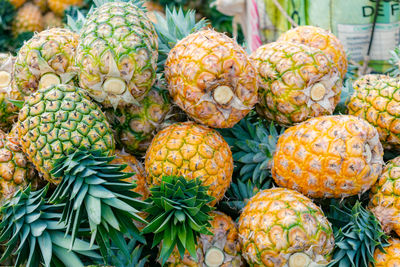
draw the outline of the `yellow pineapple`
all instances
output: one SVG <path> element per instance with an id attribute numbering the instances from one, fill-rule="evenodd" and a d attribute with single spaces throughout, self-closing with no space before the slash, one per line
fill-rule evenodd
<path id="1" fill-rule="evenodd" d="M 330 224 L 320 208 L 309 199 L 303 195 L 295 191 L 282 188 L 274 188 L 261 191 L 251 198 L 244 208 L 239 220 L 239 238 L 242 248 L 242 254 L 250 266 L 264 266 L 279 267 L 288 266 L 293 267 L 316 266 L 311 264 L 327 264 L 331 258 L 334 246 L 334 235 Z"/>
<path id="2" fill-rule="evenodd" d="M 169 53 L 165 66 L 165 74 L 170 93 L 175 103 L 197 122 L 216 128 L 231 128 L 249 112 L 257 102 L 257 79 L 256 70 L 244 50 L 236 41 L 221 33 L 211 30 L 203 30 L 191 34 L 178 42 Z"/>
<path id="3" fill-rule="evenodd" d="M 397 238 L 393 238 L 389 240 L 389 246 L 384 248 L 385 252 L 383 252 L 379 249 L 377 248 L 374 253 L 374 257 L 375 263 L 374 265 L 370 263 L 369 267 L 399 267 L 400 265 L 400 240 Z"/>
<path id="4" fill-rule="evenodd" d="M 377 130 L 364 120 L 354 116 L 346 115 L 337 115 L 335 116 L 324 116 L 312 119 L 287 129 L 279 138 L 273 160 L 272 175 L 276 183 L 280 186 L 296 190 L 310 197 L 317 198 L 333 198 L 345 197 L 364 193 L 375 183 L 382 170 L 383 160 L 383 150 Z"/>
<path id="5" fill-rule="evenodd" d="M 196 262 L 186 251 L 182 260 L 177 248 L 175 248 L 170 257 L 166 262 L 167 266 L 173 267 L 183 267 L 187 266 L 194 267 L 200 267 L 205 266 L 214 267 L 229 267 L 234 266 L 236 267 L 243 266 L 243 262 L 240 253 L 240 247 L 237 227 L 232 218 L 221 212 L 217 211 L 210 212 L 212 219 L 210 222 L 211 226 L 209 229 L 213 235 L 209 235 L 201 234 L 197 241 L 196 251 L 198 259 Z"/>
<path id="6" fill-rule="evenodd" d="M 345 53 L 344 48 L 339 39 L 330 32 L 324 29 L 314 26 L 299 26 L 284 33 L 279 37 L 278 41 L 298 42 L 321 50 L 335 63 L 340 73 L 343 79 L 347 71 L 347 58 Z"/>
<path id="7" fill-rule="evenodd" d="M 44 23 L 44 27 L 45 29 L 52 28 L 63 27 L 63 25 L 62 18 L 56 15 L 52 12 L 48 12 L 44 15 L 43 19 Z"/>
<path id="8" fill-rule="evenodd" d="M 284 42 L 274 42 L 262 46 L 252 53 L 251 58 L 254 60 L 259 77 L 259 103 L 257 106 L 257 111 L 260 115 L 276 122 L 281 125 L 285 125 L 289 126 L 306 120 L 311 117 L 315 117 L 332 114 L 336 106 L 340 100 L 341 86 L 342 82 L 337 68 L 324 52 L 318 49 L 298 43 Z"/>
<path id="9" fill-rule="evenodd" d="M 68 7 L 73 6 L 81 6 L 83 2 L 82 0 L 47 0 L 48 7 L 49 7 L 52 12 L 59 16 L 64 16 L 64 12 Z"/>
<path id="10" fill-rule="evenodd" d="M 23 5 L 26 1 L 27 0 L 9 0 L 10 3 L 16 8 L 18 8 Z"/>
<path id="11" fill-rule="evenodd" d="M 209 186 L 208 194 L 216 198 L 211 205 L 215 205 L 224 195 L 231 182 L 233 170 L 233 163 L 232 154 L 228 145 L 219 133 L 212 129 L 192 122 L 176 123 L 167 127 L 159 132 L 154 138 L 146 153 L 145 160 L 145 167 L 148 185 L 151 187 L 159 184 L 163 176 L 174 175 L 181 175 L 188 179 L 200 178 L 204 186 Z"/>
<path id="12" fill-rule="evenodd" d="M 348 108 L 349 114 L 357 116 L 364 119 L 374 126 L 378 131 L 382 143 L 385 149 L 400 149 L 400 89 L 400 82 L 396 79 L 388 76 L 376 74 L 372 74 L 361 77 L 353 83 L 354 93 L 348 104 Z"/>
<path id="13" fill-rule="evenodd" d="M 39 32 L 43 30 L 43 17 L 40 10 L 37 6 L 29 2 L 25 4 L 20 8 L 19 8 L 13 21 L 12 28 L 12 32 L 15 38 L 21 33 L 28 32 Z"/>
<path id="14" fill-rule="evenodd" d="M 37 6 L 38 6 L 42 13 L 43 15 L 47 10 L 47 0 L 33 0 L 32 2 Z"/>

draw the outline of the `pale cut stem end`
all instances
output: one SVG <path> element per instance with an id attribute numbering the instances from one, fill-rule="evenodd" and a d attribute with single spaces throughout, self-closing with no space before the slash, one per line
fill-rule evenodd
<path id="1" fill-rule="evenodd" d="M 232 99 L 234 95 L 233 91 L 232 91 L 231 87 L 225 85 L 221 85 L 214 89 L 213 94 L 214 100 L 219 104 L 224 105 L 230 102 Z"/>
<path id="2" fill-rule="evenodd" d="M 1 88 L 5 87 L 9 85 L 11 81 L 11 74 L 8 72 L 4 71 L 0 71 L 0 88 Z"/>
<path id="3" fill-rule="evenodd" d="M 370 163 L 372 158 L 372 152 L 370 147 L 369 144 L 366 144 L 364 148 L 365 148 L 365 155 L 364 153 L 367 163 Z"/>
<path id="4" fill-rule="evenodd" d="M 205 262 L 208 267 L 217 267 L 221 266 L 224 261 L 224 254 L 220 249 L 215 247 L 211 247 L 206 253 L 205 258 Z"/>
<path id="5" fill-rule="evenodd" d="M 39 89 L 45 88 L 49 87 L 53 85 L 57 85 L 61 83 L 61 80 L 59 76 L 53 73 L 47 73 L 42 76 L 39 83 Z"/>
<path id="6" fill-rule="evenodd" d="M 110 77 L 104 82 L 103 87 L 104 91 L 112 94 L 119 95 L 124 93 L 126 89 L 126 83 L 122 79 L 113 77 Z"/>
<path id="7" fill-rule="evenodd" d="M 305 267 L 309 266 L 311 262 L 311 259 L 307 254 L 300 252 L 292 254 L 289 258 L 289 267 Z"/>
<path id="8" fill-rule="evenodd" d="M 316 84 L 312 86 L 310 94 L 313 101 L 319 101 L 323 99 L 326 93 L 326 89 L 324 85 L 321 83 L 316 83 Z"/>

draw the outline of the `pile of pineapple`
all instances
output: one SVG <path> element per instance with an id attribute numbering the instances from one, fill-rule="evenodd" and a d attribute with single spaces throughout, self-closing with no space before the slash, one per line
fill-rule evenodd
<path id="1" fill-rule="evenodd" d="M 399 266 L 400 259 L 400 157 L 396 157 L 400 144 L 400 84 L 397 78 L 379 74 L 362 76 L 352 84 L 348 80 L 346 54 L 339 40 L 329 32 L 314 26 L 301 26 L 285 33 L 275 42 L 264 45 L 249 55 L 235 40 L 211 28 L 205 20 L 196 21 L 195 12 L 165 8 L 165 14 L 153 13 L 149 19 L 147 8 L 138 1 L 95 1 L 94 6 L 86 16 L 78 13 L 75 20 L 70 19 L 68 27 L 36 28 L 34 36 L 26 41 L 15 56 L 7 53 L 0 54 L 0 231 L 1 265 L 20 266 L 188 266 Z M 339 114 L 337 109 L 345 83 L 354 93 L 346 100 L 346 114 Z M 48 7 L 57 14 L 66 8 L 57 1 L 47 0 Z M 31 8 L 32 3 L 25 3 L 20 10 Z M 34 11 L 24 11 L 33 17 Z"/>

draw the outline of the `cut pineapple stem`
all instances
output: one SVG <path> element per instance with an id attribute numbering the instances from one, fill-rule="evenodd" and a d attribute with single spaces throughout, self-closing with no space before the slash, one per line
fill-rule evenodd
<path id="1" fill-rule="evenodd" d="M 11 74 L 8 72 L 4 71 L 0 71 L 0 88 L 5 87 L 9 85 L 11 81 Z"/>
<path id="2" fill-rule="evenodd" d="M 205 262 L 208 267 L 217 267 L 221 266 L 224 261 L 224 255 L 223 251 L 216 247 L 210 247 L 212 248 L 208 249 L 205 255 Z"/>
<path id="3" fill-rule="evenodd" d="M 225 85 L 221 85 L 214 89 L 213 96 L 215 101 L 219 104 L 224 105 L 230 102 L 232 99 L 234 95 L 232 90 L 231 87 Z"/>
<path id="4" fill-rule="evenodd" d="M 365 152 L 366 162 L 369 163 L 371 162 L 372 156 L 372 152 L 370 147 L 367 143 L 365 146 Z"/>
<path id="5" fill-rule="evenodd" d="M 119 95 L 117 94 L 122 94 L 124 93 L 126 88 L 126 84 L 125 81 L 120 78 L 110 77 L 104 82 L 103 87 L 104 91 L 108 92 L 109 93 Z"/>
<path id="6" fill-rule="evenodd" d="M 289 258 L 289 267 L 305 267 L 309 266 L 311 262 L 311 259 L 307 254 L 300 252 L 292 254 Z"/>
<path id="7" fill-rule="evenodd" d="M 319 101 L 323 99 L 326 93 L 326 89 L 324 85 L 321 83 L 317 83 L 313 85 L 311 89 L 311 99 L 315 101 Z"/>
<path id="8" fill-rule="evenodd" d="M 39 83 L 39 89 L 45 88 L 53 85 L 57 85 L 61 83 L 61 80 L 59 76 L 53 73 L 47 73 L 42 76 Z"/>

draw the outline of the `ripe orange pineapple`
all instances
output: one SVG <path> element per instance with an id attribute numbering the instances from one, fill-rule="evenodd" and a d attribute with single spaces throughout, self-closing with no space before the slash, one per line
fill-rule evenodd
<path id="1" fill-rule="evenodd" d="M 282 41 L 297 42 L 322 50 L 336 65 L 340 73 L 343 79 L 347 71 L 347 66 L 348 66 L 346 54 L 343 46 L 338 38 L 330 32 L 324 29 L 314 26 L 300 26 L 286 32 L 279 37 L 278 41 Z"/>
<path id="2" fill-rule="evenodd" d="M 33 0 L 32 2 L 37 6 L 38 6 L 42 13 L 43 15 L 46 12 L 47 8 L 47 0 Z"/>
<path id="3" fill-rule="evenodd" d="M 400 240 L 397 238 L 393 238 L 389 240 L 389 246 L 384 248 L 386 252 L 382 252 L 378 247 L 375 251 L 374 256 L 375 261 L 376 261 L 374 265 L 373 266 L 370 262 L 370 267 L 376 266 L 374 267 L 396 267 L 400 266 Z"/>
<path id="4" fill-rule="evenodd" d="M 223 34 L 212 30 L 203 30 L 192 34 L 179 41 L 169 53 L 165 67 L 165 74 L 170 93 L 175 103 L 197 122 L 216 128 L 231 128 L 250 111 L 257 101 L 257 76 L 253 65 L 243 48 L 238 45 L 234 40 Z"/>
<path id="5" fill-rule="evenodd" d="M 366 121 L 357 117 L 348 115 L 339 115 L 335 116 L 324 116 L 312 119 L 287 129 L 278 141 L 276 151 L 273 158 L 272 175 L 276 183 L 280 186 L 296 190 L 310 197 L 317 198 L 337 198 L 360 194 L 368 190 L 376 181 L 382 170 L 383 158 L 383 149 L 376 129 Z"/>
<path id="6" fill-rule="evenodd" d="M 15 16 L 12 26 L 12 32 L 15 38 L 21 33 L 28 32 L 39 32 L 43 30 L 43 18 L 40 9 L 35 5 L 31 3 L 26 3 L 20 8 L 18 10 Z"/>
<path id="7" fill-rule="evenodd" d="M 316 266 L 311 264 L 327 264 L 331 257 L 334 247 L 334 235 L 330 224 L 320 208 L 309 199 L 296 191 L 282 188 L 274 188 L 261 191 L 251 198 L 244 208 L 239 220 L 239 238 L 242 248 L 242 254 L 250 266 L 269 266 L 273 267 L 294 266 Z"/>
<path id="8" fill-rule="evenodd" d="M 59 16 L 64 16 L 64 11 L 70 6 L 81 6 L 83 1 L 81 0 L 47 0 L 48 7 L 50 8 L 52 12 Z"/>
<path id="9" fill-rule="evenodd" d="M 200 178 L 204 186 L 209 186 L 208 193 L 216 199 L 210 205 L 214 205 L 221 200 L 230 184 L 233 171 L 233 161 L 232 154 L 228 145 L 219 133 L 212 129 L 192 122 L 185 123 L 176 123 L 167 127 L 159 132 L 154 138 L 146 153 L 145 160 L 145 168 L 147 176 L 147 181 L 149 186 L 160 184 L 162 177 L 170 175 L 181 175 L 188 179 Z"/>
<path id="10" fill-rule="evenodd" d="M 237 226 L 230 216 L 218 211 L 214 211 L 209 214 L 213 217 L 210 222 L 211 226 L 209 229 L 213 235 L 209 235 L 201 234 L 197 241 L 196 251 L 197 253 L 198 261 L 196 261 L 191 257 L 187 251 L 184 255 L 183 260 L 180 255 L 176 247 L 166 263 L 169 266 L 181 267 L 188 266 L 193 267 L 212 266 L 227 267 L 234 266 L 238 267 L 244 265 L 240 253 L 241 248 L 240 247 Z"/>
<path id="11" fill-rule="evenodd" d="M 252 53 L 251 57 L 255 62 L 259 77 L 259 87 L 258 91 L 260 102 L 257 106 L 257 111 L 260 115 L 276 122 L 281 125 L 292 125 L 306 120 L 311 117 L 315 117 L 332 114 L 336 106 L 340 102 L 341 84 L 341 79 L 337 69 L 325 53 L 318 49 L 298 43 L 284 42 L 274 42 L 262 46 Z"/>

